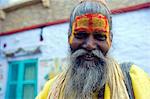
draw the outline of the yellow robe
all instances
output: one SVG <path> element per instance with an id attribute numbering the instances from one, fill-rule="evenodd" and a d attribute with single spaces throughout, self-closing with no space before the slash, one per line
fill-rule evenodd
<path id="1" fill-rule="evenodd" d="M 134 65 L 132 65 L 130 69 L 130 74 L 133 90 L 135 99 L 149 99 L 150 97 L 150 78 L 143 70 L 138 67 Z M 40 92 L 36 98 L 37 99 L 47 99 L 48 97 L 49 92 L 51 88 L 51 85 L 56 82 L 54 81 L 58 78 L 56 76 L 54 79 L 50 80 L 45 84 L 44 89 Z M 111 94 L 110 89 L 107 83 L 105 86 L 104 99 L 110 99 Z M 96 93 L 93 97 L 93 99 L 97 99 L 98 98 Z M 61 96 L 61 93 L 60 94 Z"/>

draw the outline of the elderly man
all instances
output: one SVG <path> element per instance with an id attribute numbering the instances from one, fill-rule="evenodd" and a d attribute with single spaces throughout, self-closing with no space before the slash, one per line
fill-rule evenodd
<path id="1" fill-rule="evenodd" d="M 111 31 L 112 27 L 112 22 L 110 12 L 105 3 L 98 1 L 92 1 L 86 0 L 77 5 L 74 9 L 71 14 L 70 20 L 70 24 L 68 40 L 70 47 L 70 62 L 68 70 L 62 73 L 53 79 L 47 82 L 43 90 L 37 97 L 37 99 L 135 99 L 148 99 L 150 96 L 150 79 L 146 73 L 134 65 L 130 63 L 120 65 L 112 58 L 108 56 L 108 52 L 111 46 L 112 40 L 113 35 Z"/>

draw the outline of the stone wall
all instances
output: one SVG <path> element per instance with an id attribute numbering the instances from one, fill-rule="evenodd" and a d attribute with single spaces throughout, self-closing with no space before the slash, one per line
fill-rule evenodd
<path id="1" fill-rule="evenodd" d="M 50 4 L 49 8 L 43 6 L 42 3 L 42 2 L 35 3 L 28 5 L 22 7 L 21 5 L 17 7 L 19 8 L 18 9 L 8 8 L 3 9 L 3 10 L 6 14 L 5 19 L 1 20 L 0 21 L 0 33 L 7 32 L 18 29 L 22 29 L 22 28 L 31 26 L 41 24 L 48 22 L 50 22 L 63 19 L 67 19 L 69 16 L 72 9 L 78 2 L 77 0 L 50 0 Z M 150 2 L 150 0 L 122 0 L 110 0 L 112 1 L 107 0 L 109 1 L 108 5 L 109 5 L 111 9 L 116 9 L 124 7 L 130 6 L 147 2 Z"/>

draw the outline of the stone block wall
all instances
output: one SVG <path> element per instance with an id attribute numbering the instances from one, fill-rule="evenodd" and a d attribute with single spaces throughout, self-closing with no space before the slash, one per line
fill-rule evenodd
<path id="1" fill-rule="evenodd" d="M 21 29 L 23 28 L 32 26 L 49 22 L 52 22 L 58 20 L 65 19 L 69 18 L 70 13 L 73 8 L 78 2 L 78 0 L 51 0 L 49 1 L 50 5 L 49 8 L 44 7 L 42 4 L 42 2 L 35 3 L 25 6 L 21 7 L 21 4 L 20 7 L 17 9 L 13 9 L 9 8 L 9 10 L 7 9 L 3 9 L 3 10 L 6 14 L 6 18 L 2 20 L 0 20 L 0 34 L 3 33 L 9 32 L 9 31 Z M 112 9 L 116 9 L 120 8 L 134 5 L 143 3 L 150 2 L 150 0 L 122 0 L 108 0 L 108 4 L 111 10 Z"/>

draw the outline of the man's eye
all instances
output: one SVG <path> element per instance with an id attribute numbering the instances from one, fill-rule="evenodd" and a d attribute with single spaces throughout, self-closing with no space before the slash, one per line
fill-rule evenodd
<path id="1" fill-rule="evenodd" d="M 75 38 L 79 39 L 83 39 L 87 37 L 87 33 L 83 32 L 78 32 L 75 34 Z"/>
<path id="2" fill-rule="evenodd" d="M 105 41 L 107 38 L 105 34 L 95 34 L 94 38 L 100 41 Z"/>

